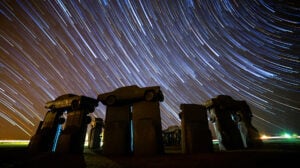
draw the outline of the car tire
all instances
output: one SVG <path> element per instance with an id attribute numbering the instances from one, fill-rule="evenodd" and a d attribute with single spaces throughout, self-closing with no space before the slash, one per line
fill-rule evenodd
<path id="1" fill-rule="evenodd" d="M 155 98 L 155 94 L 154 91 L 150 90 L 152 91 L 146 91 L 144 95 L 144 99 L 147 101 L 151 101 Z"/>
<path id="2" fill-rule="evenodd" d="M 95 106 L 90 105 L 87 107 L 87 111 L 90 113 L 95 111 Z"/>
<path id="3" fill-rule="evenodd" d="M 105 101 L 106 104 L 108 105 L 112 105 L 116 103 L 116 97 L 112 95 L 111 95 L 107 97 Z"/>
<path id="4" fill-rule="evenodd" d="M 236 118 L 235 116 L 236 120 L 236 122 L 241 122 L 242 120 L 242 118 L 240 114 L 236 114 Z"/>
<path id="5" fill-rule="evenodd" d="M 79 107 L 79 101 L 77 100 L 73 100 L 71 104 L 71 109 L 73 110 L 77 110 Z"/>
<path id="6" fill-rule="evenodd" d="M 87 124 L 91 123 L 92 119 L 90 116 L 86 116 L 85 121 L 86 125 Z"/>
<path id="7" fill-rule="evenodd" d="M 216 117 L 208 117 L 210 122 L 213 123 L 217 122 L 216 121 Z"/>
<path id="8" fill-rule="evenodd" d="M 49 108 L 51 111 L 55 109 L 55 106 L 53 105 L 52 104 Z"/>
<path id="9" fill-rule="evenodd" d="M 164 96 L 162 92 L 160 91 L 158 95 L 159 96 L 158 100 L 159 98 L 159 102 L 160 100 L 161 102 L 164 101 Z"/>
<path id="10" fill-rule="evenodd" d="M 60 124 L 64 124 L 66 120 L 65 118 L 61 117 L 58 119 L 58 123 Z"/>

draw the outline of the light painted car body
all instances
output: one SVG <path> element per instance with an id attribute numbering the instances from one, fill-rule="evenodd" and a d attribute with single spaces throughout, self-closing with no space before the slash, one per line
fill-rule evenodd
<path id="1" fill-rule="evenodd" d="M 141 88 L 136 85 L 131 85 L 133 86 L 127 86 L 119 88 L 111 92 L 106 93 L 98 95 L 98 100 L 102 102 L 105 105 L 121 104 L 125 103 L 129 103 L 141 100 L 151 101 L 154 100 L 163 101 L 164 98 L 159 86 L 145 87 Z"/>
<path id="2" fill-rule="evenodd" d="M 65 110 L 71 109 L 73 110 L 79 108 L 84 105 L 84 106 L 88 106 L 88 108 L 92 108 L 89 110 L 91 110 L 98 106 L 98 101 L 95 99 L 88 97 L 84 96 L 80 96 L 73 94 L 66 94 L 56 98 L 55 100 L 47 102 L 45 106 L 45 108 L 53 110 L 56 109 L 56 110 L 60 109 Z"/>

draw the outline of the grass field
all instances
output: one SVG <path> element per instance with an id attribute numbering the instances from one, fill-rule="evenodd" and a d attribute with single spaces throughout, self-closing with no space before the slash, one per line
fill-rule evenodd
<path id="1" fill-rule="evenodd" d="M 262 149 L 252 150 L 242 150 L 222 151 L 218 151 L 218 141 L 213 141 L 215 151 L 210 153 L 190 154 L 183 154 L 179 151 L 175 152 L 171 152 L 161 155 L 147 157 L 125 156 L 105 156 L 100 153 L 91 151 L 86 147 L 83 154 L 77 155 L 68 154 L 46 153 L 30 154 L 27 150 L 28 141 L 0 141 L 0 168 L 26 167 L 35 168 L 56 168 L 60 167 L 67 168 L 93 168 L 116 167 L 124 168 L 139 167 L 145 168 L 150 167 L 180 167 L 184 168 L 197 167 L 220 167 L 224 168 L 229 167 L 240 167 L 244 168 L 249 167 L 253 168 L 260 167 L 294 167 L 300 163 L 300 138 L 270 138 L 268 139 L 263 139 L 264 145 Z M 176 150 L 180 150 L 180 148 L 175 148 Z"/>
<path id="2" fill-rule="evenodd" d="M 0 139 L 0 148 L 11 147 L 27 147 L 29 143 L 29 141 L 27 140 L 3 140 L 1 141 Z"/>
<path id="3" fill-rule="evenodd" d="M 287 137 L 277 136 L 276 137 L 272 137 L 262 138 L 263 142 L 268 144 L 277 143 L 282 143 L 289 144 L 300 143 L 300 136 L 291 137 Z M 13 147 L 27 147 L 29 143 L 29 140 L 0 140 L 0 148 Z M 218 145 L 218 140 L 213 140 L 213 144 L 216 145 Z M 85 144 L 86 148 L 88 146 L 87 141 Z"/>

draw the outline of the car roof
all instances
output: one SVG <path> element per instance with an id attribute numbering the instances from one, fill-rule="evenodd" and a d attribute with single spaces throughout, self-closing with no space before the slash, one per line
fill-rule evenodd
<path id="1" fill-rule="evenodd" d="M 66 95 L 62 95 L 56 98 L 55 100 L 68 99 L 66 98 L 74 97 L 78 97 L 78 95 L 72 94 L 64 94 Z"/>

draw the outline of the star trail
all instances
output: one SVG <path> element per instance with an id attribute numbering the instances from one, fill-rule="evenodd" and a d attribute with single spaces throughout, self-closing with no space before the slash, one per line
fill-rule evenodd
<path id="1" fill-rule="evenodd" d="M 39 122 L 48 110 L 44 108 L 45 103 L 61 95 L 69 93 L 97 98 L 98 94 L 109 92 L 119 87 L 134 85 L 143 87 L 160 85 L 166 99 L 161 104 L 162 128 L 174 125 L 180 125 L 179 112 L 181 103 L 191 103 L 200 104 L 221 94 L 229 95 L 238 100 L 245 100 L 249 104 L 254 115 L 253 124 L 260 132 L 268 134 L 277 134 L 283 131 L 300 134 L 300 74 L 300 8 L 295 1 L 281 0 L 255 0 L 251 1 L 221 0 L 72 0 L 30 0 L 0 0 L 0 36 L 0 139 L 29 139 L 35 132 Z M 105 118 L 105 106 L 100 103 L 93 116 Z"/>

